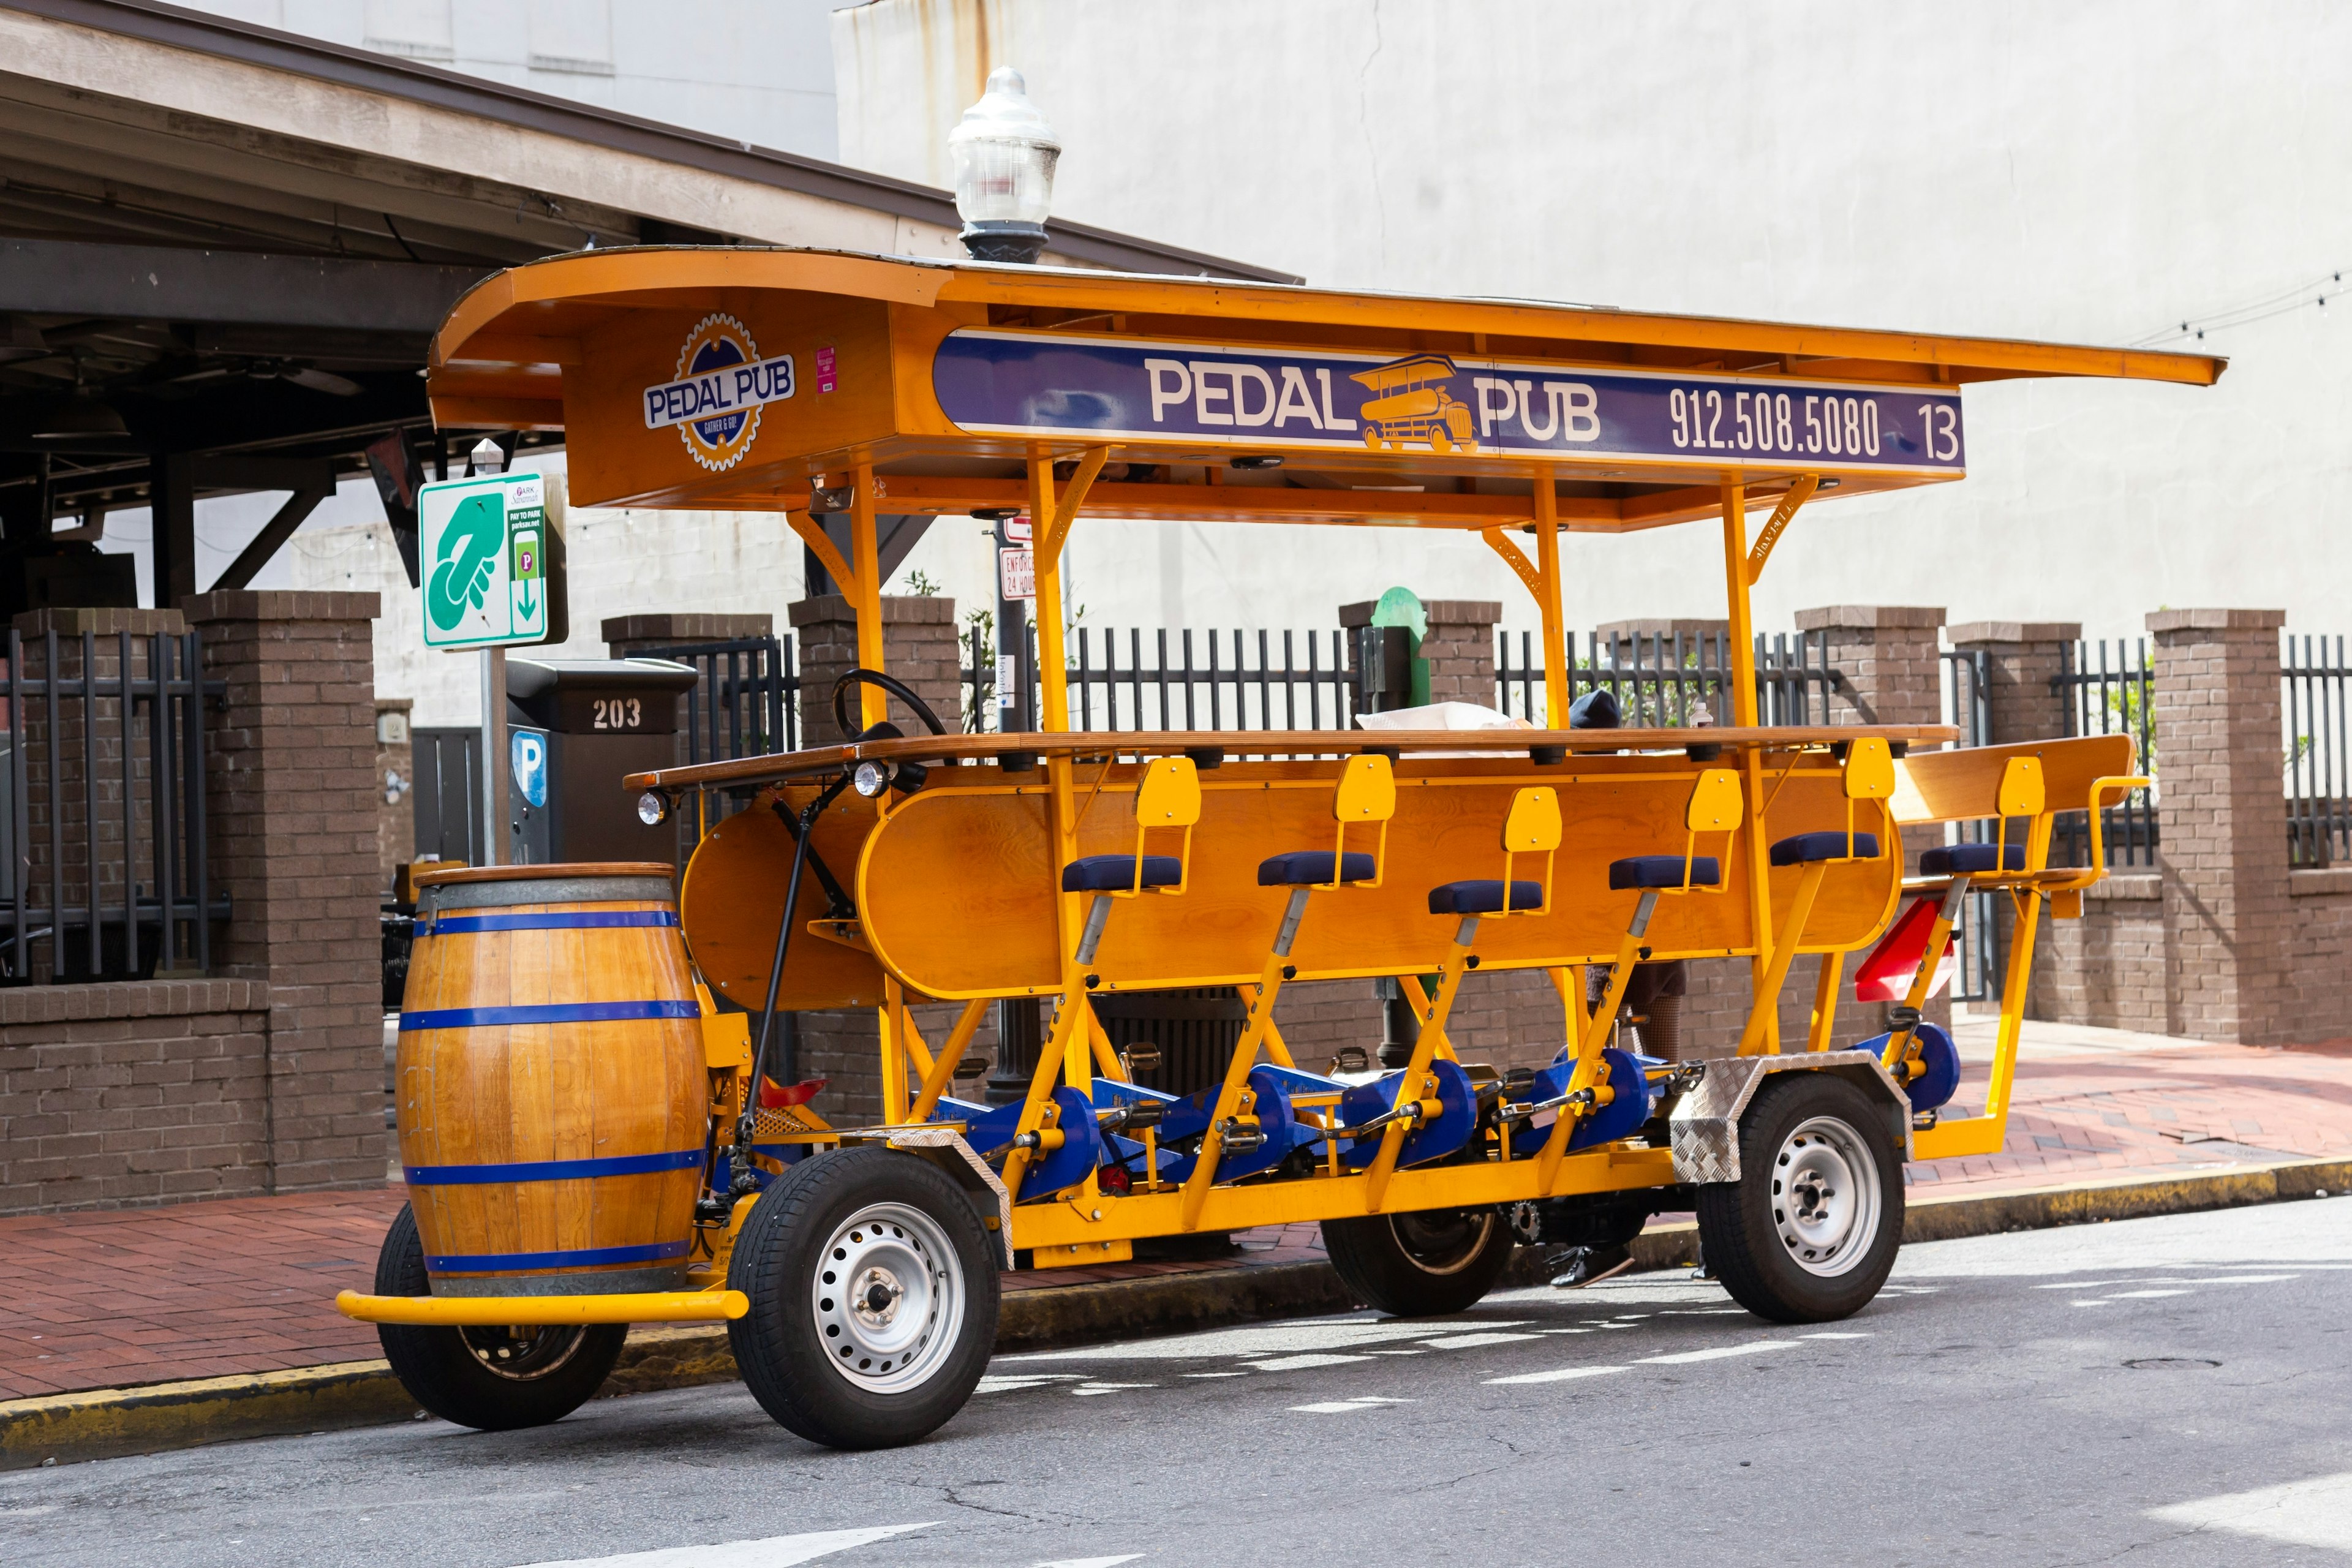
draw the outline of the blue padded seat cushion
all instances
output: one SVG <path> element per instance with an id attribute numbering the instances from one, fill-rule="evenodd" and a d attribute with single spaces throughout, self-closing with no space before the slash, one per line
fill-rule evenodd
<path id="1" fill-rule="evenodd" d="M 1652 855 L 1622 858 L 1610 864 L 1610 886 L 1612 890 L 1676 889 L 1684 886 L 1685 860 L 1680 855 Z M 1720 864 L 1716 857 L 1695 857 L 1690 863 L 1690 884 L 1695 887 L 1715 887 L 1721 882 Z"/>
<path id="2" fill-rule="evenodd" d="M 1858 832 L 1852 835 L 1850 853 L 1848 835 L 1842 831 L 1820 831 L 1795 835 L 1772 844 L 1769 853 L 1770 864 L 1778 868 L 1847 858 L 1876 858 L 1880 847 L 1874 835 Z"/>
<path id="3" fill-rule="evenodd" d="M 1114 892 L 1135 888 L 1137 856 L 1108 854 L 1084 857 L 1065 867 L 1062 879 L 1063 892 Z M 1142 857 L 1141 885 L 1146 888 L 1173 886 L 1182 881 L 1182 865 L 1177 857 L 1150 855 Z"/>
<path id="4" fill-rule="evenodd" d="M 2018 872 L 2025 868 L 2026 854 L 2023 844 L 1993 844 L 1964 843 L 1930 849 L 1920 855 L 1920 869 L 1922 876 L 1941 876 L 1994 871 L 1998 858 L 2000 869 Z"/>
<path id="5" fill-rule="evenodd" d="M 1257 870 L 1258 886 L 1293 886 L 1331 883 L 1334 855 L 1332 851 L 1303 850 L 1279 854 L 1262 861 Z M 1375 874 L 1375 858 L 1370 853 L 1348 852 L 1339 858 L 1340 882 L 1370 881 Z"/>
<path id="6" fill-rule="evenodd" d="M 1492 914 L 1505 910 L 1505 884 L 1499 879 L 1455 881 L 1430 889 L 1429 909 L 1432 914 Z M 1511 909 L 1527 912 L 1542 907 L 1545 891 L 1539 880 L 1514 879 L 1509 883 Z"/>

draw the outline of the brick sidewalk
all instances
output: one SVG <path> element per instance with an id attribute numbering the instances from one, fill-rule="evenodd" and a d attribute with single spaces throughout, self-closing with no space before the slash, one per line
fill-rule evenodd
<path id="1" fill-rule="evenodd" d="M 375 1331 L 332 1310 L 337 1289 L 367 1289 L 383 1231 L 404 1197 L 397 1186 L 376 1190 L 0 1219 L 0 1398 L 284 1369 L 377 1357 Z M 2059 1184 L 2074 1177 L 2179 1173 L 2285 1158 L 2352 1157 L 2352 1052 L 2260 1050 L 2037 1024 L 2028 1027 L 2007 1147 L 2001 1154 L 1912 1166 L 1913 1190 L 1981 1193 Z M 1040 1289 L 1108 1279 L 1308 1260 L 1322 1256 L 1315 1226 L 1297 1225 L 1243 1234 L 1238 1257 L 1181 1262 L 1133 1263 L 1008 1277 L 1009 1289 Z M 1969 1021 L 1956 1031 L 1970 1064 L 1958 1104 L 1979 1104 L 1991 1026 Z"/>

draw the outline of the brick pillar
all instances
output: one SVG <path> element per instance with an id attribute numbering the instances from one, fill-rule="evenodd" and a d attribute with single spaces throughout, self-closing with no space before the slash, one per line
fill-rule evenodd
<path id="1" fill-rule="evenodd" d="M 206 678 L 226 682 L 226 711 L 207 717 L 212 734 L 206 773 L 213 886 L 229 893 L 234 914 L 213 952 L 221 973 L 268 980 L 270 1191 L 380 1184 L 384 1178 L 383 1095 L 372 626 L 380 605 L 376 594 L 237 591 L 199 595 L 183 601 L 188 620 L 202 632 Z"/>
<path id="2" fill-rule="evenodd" d="M 1430 702 L 1464 701 L 1491 708 L 1496 706 L 1497 695 L 1495 666 L 1496 629 L 1503 610 L 1499 601 L 1431 600 L 1423 605 L 1426 626 L 1418 656 L 1427 664 Z"/>
<path id="3" fill-rule="evenodd" d="M 2160 766 L 2159 858 L 2166 930 L 2169 1031 L 2202 1039 L 2257 1045 L 2314 1037 L 2312 1024 L 2289 1016 L 2285 957 L 2291 935 L 2288 843 L 2283 795 L 2279 639 L 2283 611 L 2177 608 L 2150 614 L 2145 624 L 2154 638 L 2154 724 Z"/>
<path id="4" fill-rule="evenodd" d="M 950 733 L 961 731 L 961 652 L 953 599 L 937 596 L 886 596 L 881 600 L 885 671 L 908 685 L 929 704 Z M 831 743 L 840 739 L 834 721 L 830 692 L 838 678 L 856 664 L 856 616 L 846 597 L 830 594 L 793 603 L 789 609 L 790 623 L 799 637 L 802 742 L 804 746 Z M 911 731 L 919 722 L 893 699 L 894 721 Z"/>
<path id="5" fill-rule="evenodd" d="M 1962 734 L 1963 745 L 2000 744 L 2060 737 L 2067 733 L 2066 698 L 2051 684 L 2063 669 L 2063 650 L 2081 638 L 2080 624 L 1987 622 L 1958 624 L 1948 630 L 1955 650 L 1980 650 L 1988 655 L 1986 682 L 1989 710 L 1989 731 L 1982 735 Z M 1964 710 L 1959 719 L 1965 730 L 1969 717 Z"/>
<path id="6" fill-rule="evenodd" d="M 961 658 L 953 599 L 933 596 L 883 597 L 884 670 L 915 689 L 951 733 L 961 730 Z M 878 1028 L 873 1010 L 809 1012 L 799 1016 L 800 1069 L 804 1077 L 825 1078 L 830 1085 L 817 1108 L 837 1125 L 868 1124 L 879 1119 Z M 790 623 L 799 638 L 802 745 L 831 744 L 841 738 L 833 719 L 831 694 L 835 680 L 856 663 L 856 616 L 845 596 L 829 595 L 798 601 L 789 607 Z M 950 1005 L 915 1008 L 917 1022 L 931 1048 L 940 1048 L 958 1010 Z M 920 722 L 893 698 L 892 720 L 910 733 L 919 731 Z M 993 1050 L 993 1010 L 972 1046 L 978 1055 Z"/>

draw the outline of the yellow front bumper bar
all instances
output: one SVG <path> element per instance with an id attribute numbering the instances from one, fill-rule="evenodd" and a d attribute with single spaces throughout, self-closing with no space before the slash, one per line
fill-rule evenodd
<path id="1" fill-rule="evenodd" d="M 648 1321 L 719 1321 L 740 1318 L 749 1311 L 749 1299 L 741 1290 L 716 1290 L 565 1296 L 470 1297 L 402 1297 L 340 1291 L 334 1303 L 344 1315 L 362 1321 L 428 1326 L 457 1326 L 607 1324 Z"/>

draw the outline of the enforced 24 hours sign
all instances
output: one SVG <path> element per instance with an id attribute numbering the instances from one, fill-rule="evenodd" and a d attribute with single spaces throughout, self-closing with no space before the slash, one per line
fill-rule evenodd
<path id="1" fill-rule="evenodd" d="M 507 473 L 428 484 L 418 491 L 418 527 L 425 644 L 430 648 L 456 649 L 533 644 L 545 640 L 550 630 L 548 544 L 543 478 L 536 473 Z"/>

